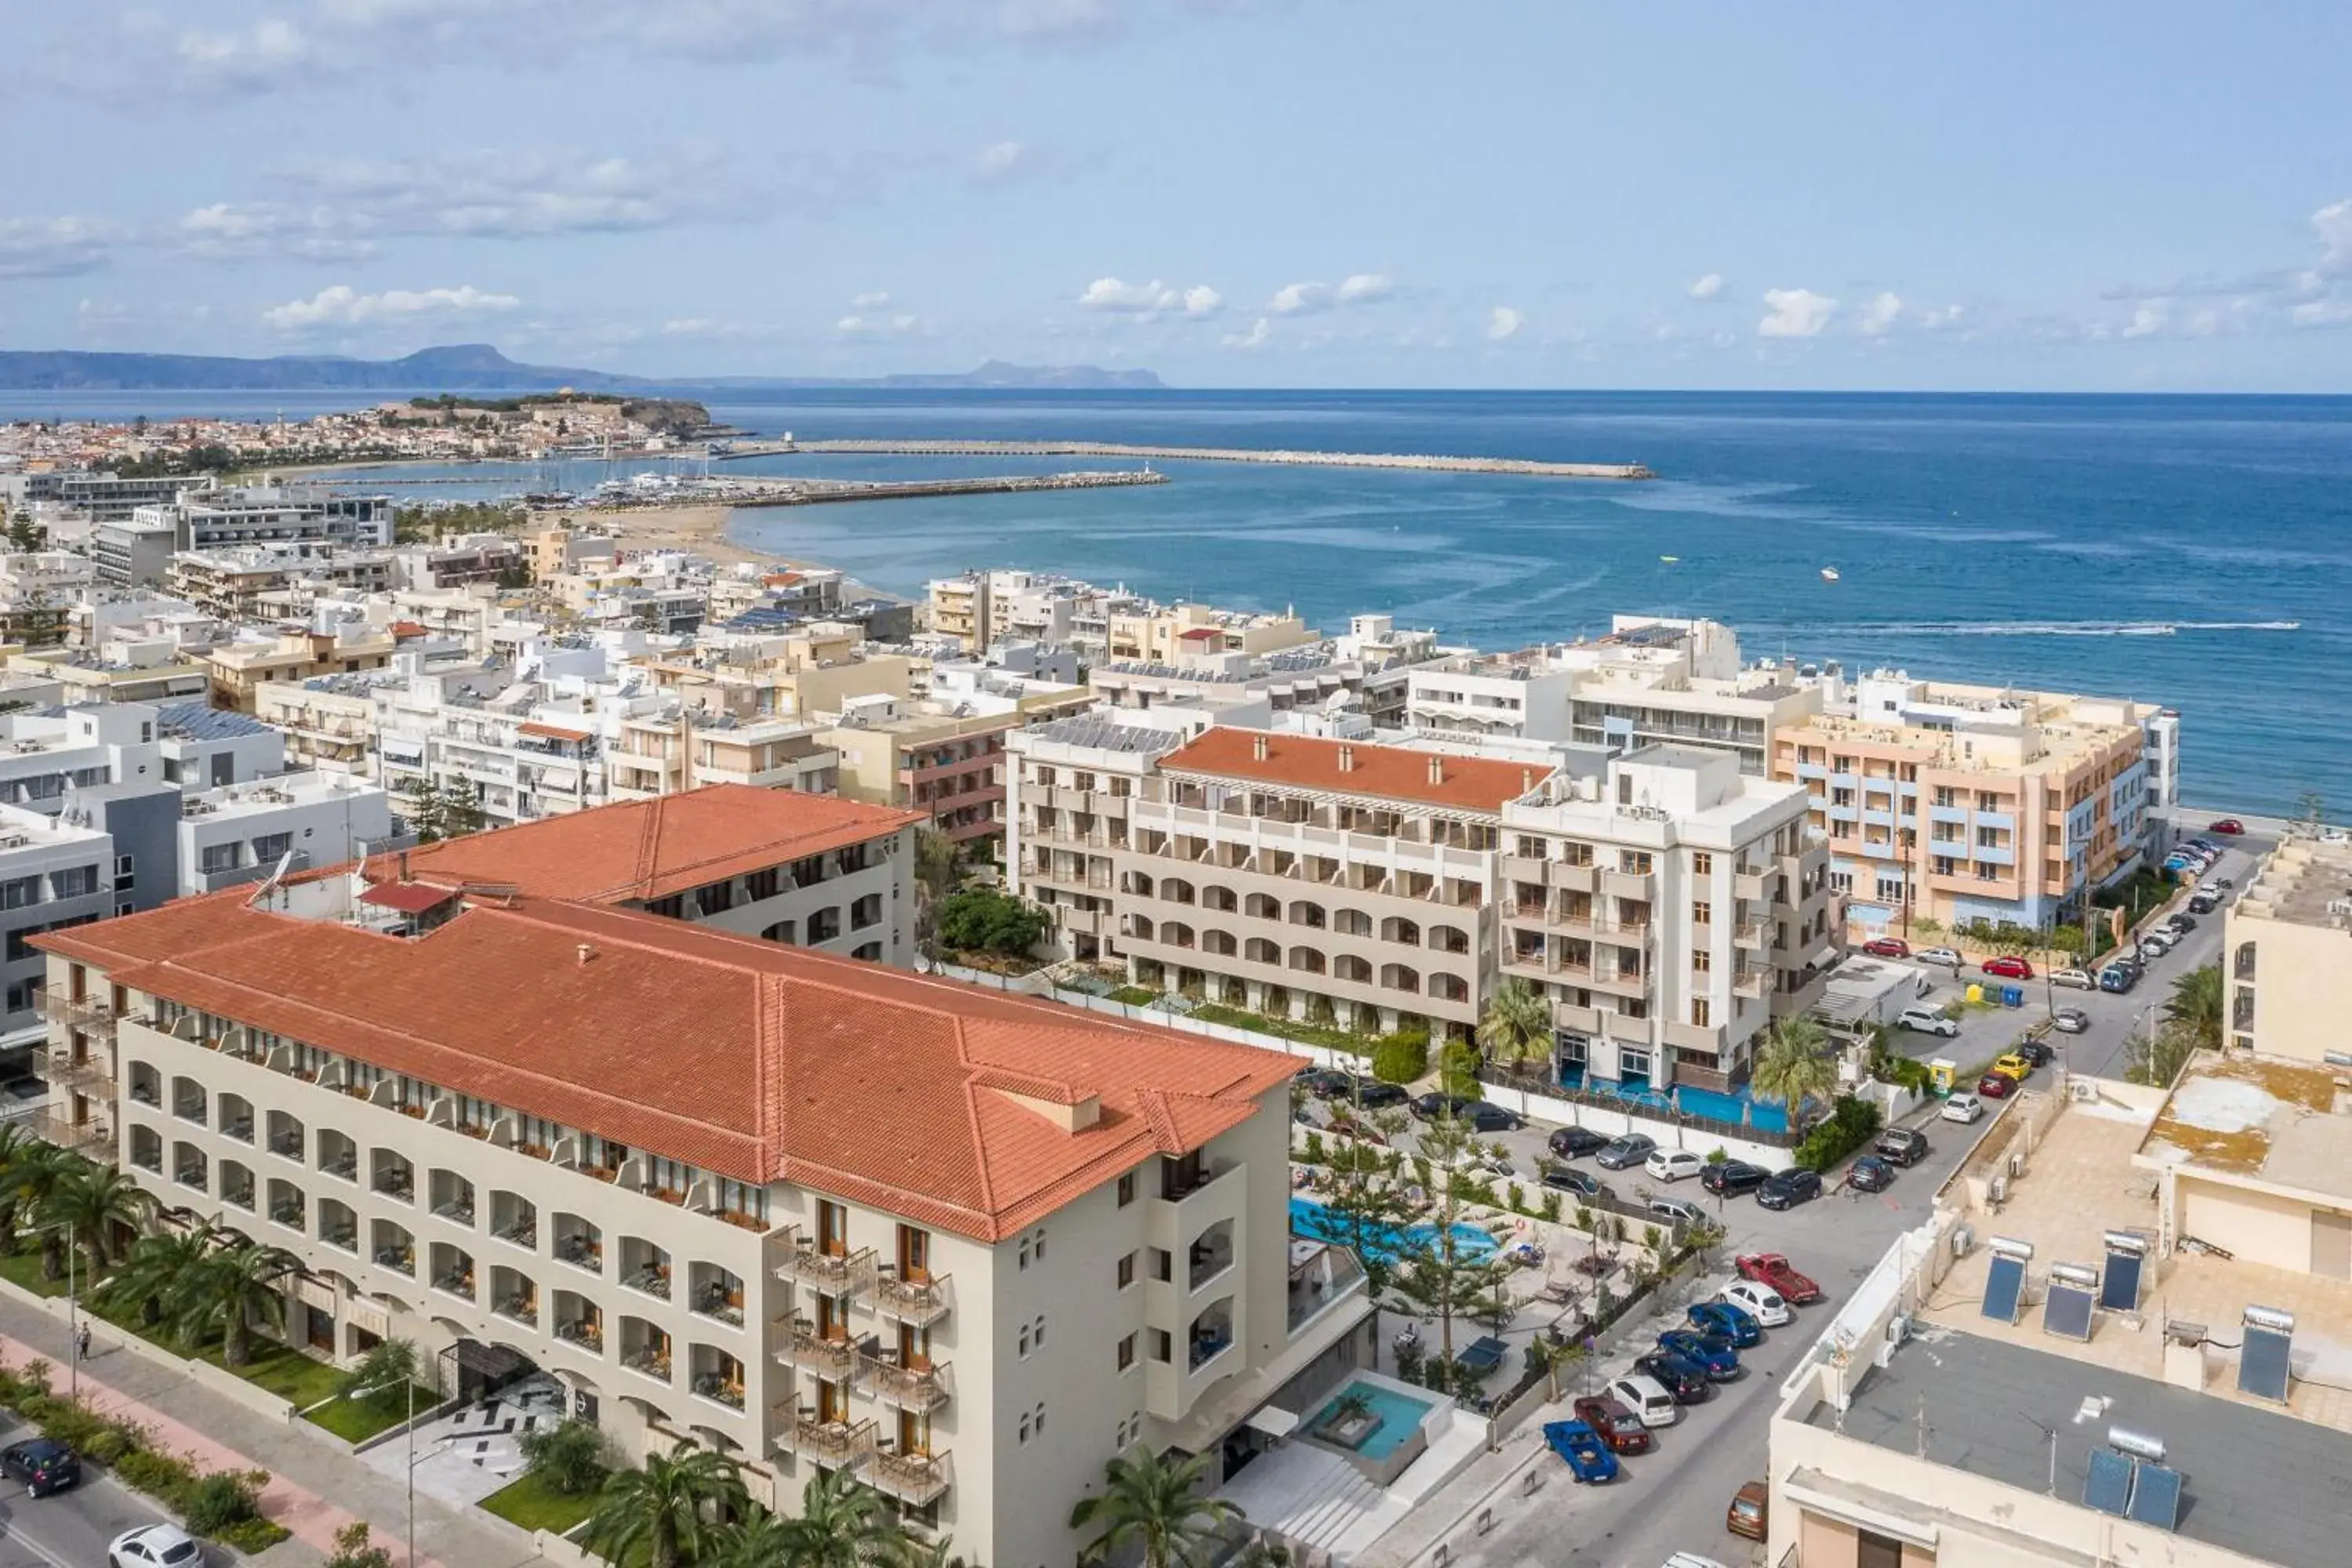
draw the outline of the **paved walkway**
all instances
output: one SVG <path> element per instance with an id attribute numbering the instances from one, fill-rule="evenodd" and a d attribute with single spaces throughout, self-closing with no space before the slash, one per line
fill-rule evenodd
<path id="1" fill-rule="evenodd" d="M 161 1447 L 194 1455 L 207 1467 L 264 1469 L 273 1478 L 262 1495 L 263 1510 L 296 1537 L 258 1560 L 292 1568 L 324 1563 L 335 1532 L 358 1516 L 371 1522 L 377 1543 L 389 1546 L 400 1563 L 406 1517 L 406 1492 L 399 1478 L 379 1473 L 331 1440 L 291 1427 L 213 1393 L 179 1373 L 121 1349 L 119 1330 L 96 1322 L 90 1360 L 80 1365 L 80 1391 L 98 1407 L 151 1426 Z M 446 1506 L 421 1491 L 416 1499 L 417 1568 L 507 1568 L 544 1560 L 490 1521 Z M 52 1386 L 67 1388 L 68 1345 L 64 1324 L 21 1302 L 0 1296 L 0 1353 L 13 1365 L 38 1356 L 55 1366 Z"/>

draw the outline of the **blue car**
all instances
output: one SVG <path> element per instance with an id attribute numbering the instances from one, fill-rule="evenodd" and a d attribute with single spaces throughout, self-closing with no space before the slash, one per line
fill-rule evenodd
<path id="1" fill-rule="evenodd" d="M 1592 1426 L 1579 1419 L 1546 1423 L 1542 1430 L 1547 1446 L 1569 1465 L 1576 1480 L 1581 1482 L 1604 1483 L 1619 1475 L 1618 1459 Z"/>
<path id="2" fill-rule="evenodd" d="M 1738 1350 L 1752 1347 L 1761 1342 L 1762 1331 L 1755 1318 L 1741 1308 L 1727 1302 L 1710 1301 L 1693 1304 L 1685 1311 L 1690 1327 L 1701 1333 L 1728 1340 Z"/>
<path id="3" fill-rule="evenodd" d="M 1696 1364 L 1711 1381 L 1728 1381 L 1739 1375 L 1740 1363 L 1734 1344 L 1730 1339 L 1685 1329 L 1666 1331 L 1658 1336 L 1658 1348 Z"/>

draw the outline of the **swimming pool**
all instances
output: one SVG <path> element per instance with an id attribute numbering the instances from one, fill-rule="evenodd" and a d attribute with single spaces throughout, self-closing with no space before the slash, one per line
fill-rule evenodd
<path id="1" fill-rule="evenodd" d="M 1354 1394 L 1368 1404 L 1378 1425 L 1349 1450 L 1368 1460 L 1385 1460 L 1405 1441 L 1416 1433 L 1434 1405 L 1431 1401 L 1418 1399 L 1378 1384 L 1354 1381 L 1318 1411 L 1307 1426 L 1309 1432 L 1334 1441 L 1325 1429 L 1340 1403 Z"/>
<path id="2" fill-rule="evenodd" d="M 1438 1228 L 1429 1225 L 1398 1226 L 1368 1223 L 1363 1228 L 1365 1250 L 1382 1262 L 1393 1262 L 1402 1254 L 1425 1250 L 1437 1242 Z M 1294 1196 L 1289 1201 L 1290 1226 L 1295 1233 L 1328 1243 L 1352 1246 L 1357 1227 L 1348 1218 L 1309 1200 Z M 1484 1258 L 1498 1250 L 1498 1244 L 1486 1232 L 1465 1223 L 1453 1226 L 1455 1256 L 1470 1259 Z"/>

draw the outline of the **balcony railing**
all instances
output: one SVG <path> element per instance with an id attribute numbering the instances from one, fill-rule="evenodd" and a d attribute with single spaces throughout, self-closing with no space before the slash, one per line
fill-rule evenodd
<path id="1" fill-rule="evenodd" d="M 534 1328 L 539 1324 L 539 1310 L 535 1297 L 516 1293 L 502 1298 L 492 1309 L 496 1314 Z"/>
<path id="2" fill-rule="evenodd" d="M 103 1059 L 92 1057 L 75 1059 L 68 1047 L 48 1052 L 43 1071 L 46 1079 L 52 1086 L 99 1089 L 109 1096 L 112 1093 L 115 1081 Z"/>
<path id="3" fill-rule="evenodd" d="M 604 1334 L 601 1323 L 586 1319 L 576 1319 L 559 1323 L 556 1329 L 556 1337 L 560 1340 L 579 1345 L 590 1352 L 602 1354 Z"/>
<path id="4" fill-rule="evenodd" d="M 777 1406 L 775 1413 L 779 1430 L 774 1442 L 779 1448 L 800 1455 L 828 1469 L 855 1470 L 874 1455 L 874 1424 L 869 1421 L 852 1422 L 823 1419 L 813 1406 Z"/>
<path id="5" fill-rule="evenodd" d="M 45 1142 L 72 1152 L 87 1152 L 102 1146 L 110 1148 L 115 1140 L 110 1124 L 99 1121 L 72 1122 L 56 1115 L 44 1115 L 34 1119 L 26 1124 L 34 1136 Z M 160 1154 L 155 1163 L 148 1168 L 160 1169 Z"/>
<path id="6" fill-rule="evenodd" d="M 880 1272 L 877 1284 L 877 1303 L 883 1314 L 919 1326 L 929 1326 L 948 1315 L 951 1300 L 949 1277 L 904 1276 L 887 1267 Z"/>
<path id="7" fill-rule="evenodd" d="M 822 1333 L 805 1321 L 795 1321 L 786 1342 L 785 1356 L 793 1363 L 836 1378 L 851 1376 L 856 1372 L 860 1359 L 856 1345 L 846 1338 L 834 1338 Z"/>
<path id="8" fill-rule="evenodd" d="M 904 1365 L 894 1354 L 860 1357 L 864 1381 L 876 1395 L 888 1403 L 919 1412 L 929 1412 L 946 1405 L 950 1394 L 948 1365 Z"/>
<path id="9" fill-rule="evenodd" d="M 740 1376 L 732 1379 L 723 1373 L 709 1373 L 695 1377 L 692 1392 L 698 1396 L 711 1400 L 739 1411 L 744 1408 L 745 1392 Z"/>
<path id="10" fill-rule="evenodd" d="M 628 1369 L 666 1383 L 671 1378 L 671 1353 L 668 1349 L 649 1347 L 629 1353 L 623 1358 L 623 1365 Z"/>
<path id="11" fill-rule="evenodd" d="M 559 1237 L 554 1246 L 554 1256 L 558 1261 L 593 1272 L 601 1273 L 604 1251 L 602 1238 L 593 1238 L 577 1231 Z"/>
<path id="12" fill-rule="evenodd" d="M 877 1448 L 867 1476 L 868 1481 L 881 1491 L 910 1506 L 923 1507 L 941 1497 L 951 1484 L 951 1468 L 949 1454 L 903 1454 L 888 1448 Z"/>
<path id="13" fill-rule="evenodd" d="M 110 1003 L 99 998 L 59 996 L 44 989 L 41 993 L 37 1010 L 44 1021 L 80 1028 L 105 1038 L 112 1038 L 117 1020 Z"/>
<path id="14" fill-rule="evenodd" d="M 830 1295 L 855 1295 L 871 1288 L 877 1279 L 877 1258 L 871 1248 L 837 1252 L 819 1247 L 815 1237 L 794 1228 L 790 1237 L 790 1244 L 775 1271 L 780 1279 L 808 1285 Z"/>
<path id="15" fill-rule="evenodd" d="M 377 1265 L 414 1278 L 415 1259 L 413 1245 L 379 1247 L 373 1253 L 373 1261 Z"/>

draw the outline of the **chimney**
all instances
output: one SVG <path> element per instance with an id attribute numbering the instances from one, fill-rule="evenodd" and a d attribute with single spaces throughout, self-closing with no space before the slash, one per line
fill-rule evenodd
<path id="1" fill-rule="evenodd" d="M 1433 754 L 1429 758 L 1428 773 L 1428 782 L 1433 784 L 1441 784 L 1445 781 L 1442 756 Z"/>
<path id="2" fill-rule="evenodd" d="M 1353 772 L 1355 757 L 1352 745 L 1342 743 L 1338 749 L 1338 770 L 1344 773 Z"/>
<path id="3" fill-rule="evenodd" d="M 1269 752 L 1268 737 L 1260 731 L 1253 736 L 1253 755 L 1255 761 L 1264 762 L 1268 759 Z"/>
<path id="4" fill-rule="evenodd" d="M 398 855 L 398 880 L 403 883 L 410 881 L 409 852 L 404 848 Z"/>
<path id="5" fill-rule="evenodd" d="M 576 949 L 578 964 L 586 966 L 596 955 L 596 950 L 592 944 L 583 942 L 578 944 Z"/>

